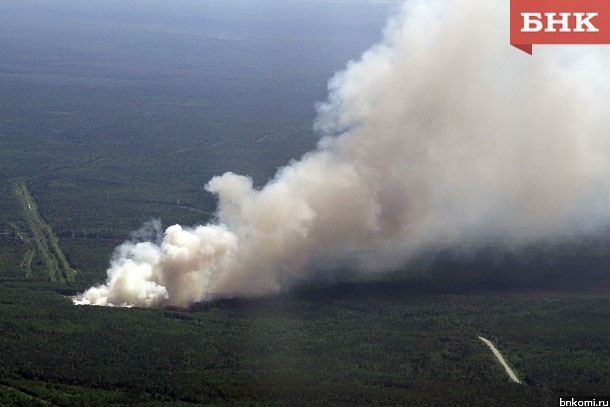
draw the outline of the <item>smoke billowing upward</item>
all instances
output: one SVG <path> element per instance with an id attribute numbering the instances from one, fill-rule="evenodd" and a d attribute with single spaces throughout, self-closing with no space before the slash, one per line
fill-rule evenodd
<path id="1" fill-rule="evenodd" d="M 409 1 L 400 14 L 389 21 L 382 40 L 330 81 L 328 102 L 319 105 L 315 127 L 323 136 L 317 149 L 285 167 L 262 189 L 254 189 L 250 177 L 228 173 L 211 179 L 206 189 L 219 197 L 217 223 L 189 228 L 175 225 L 168 228 L 159 242 L 144 241 L 125 243 L 117 249 L 109 269 L 107 282 L 76 297 L 75 303 L 105 305 L 186 306 L 194 302 L 227 295 L 257 295 L 276 292 L 307 278 L 315 268 L 333 271 L 333 266 L 347 263 L 364 270 L 391 268 L 423 249 L 491 239 L 501 243 L 530 241 L 608 223 L 610 198 L 610 89 L 603 75 L 605 47 L 538 47 L 532 57 L 508 46 L 508 8 L 495 2 L 464 0 Z"/>

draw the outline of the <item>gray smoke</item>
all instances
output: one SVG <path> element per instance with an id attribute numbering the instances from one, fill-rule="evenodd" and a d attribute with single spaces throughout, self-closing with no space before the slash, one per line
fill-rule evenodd
<path id="1" fill-rule="evenodd" d="M 320 105 L 315 127 L 323 136 L 316 150 L 282 168 L 264 188 L 255 190 L 249 177 L 229 173 L 213 178 L 207 185 L 207 190 L 218 195 L 218 223 L 188 228 L 177 225 L 166 228 L 162 242 L 130 242 L 119 246 L 111 263 L 107 282 L 76 297 L 75 303 L 126 306 L 181 306 L 221 296 L 254 295 L 277 292 L 305 279 L 321 267 L 331 273 L 333 265 L 350 264 L 354 269 L 375 271 L 393 268 L 421 250 L 462 244 L 527 242 L 607 225 L 610 200 L 610 87 L 605 74 L 610 61 L 608 49 L 602 46 L 539 46 L 532 57 L 508 45 L 508 5 L 482 0 L 412 0 L 386 25 L 382 40 L 330 80 L 328 101 Z"/>

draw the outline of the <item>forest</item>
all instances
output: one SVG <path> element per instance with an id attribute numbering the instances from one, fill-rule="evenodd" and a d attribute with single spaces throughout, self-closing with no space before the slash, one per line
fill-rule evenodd
<path id="1" fill-rule="evenodd" d="M 575 294 L 491 289 L 477 290 L 441 285 L 433 281 L 406 279 L 302 288 L 291 293 L 256 299 L 219 300 L 198 305 L 189 310 L 155 310 L 73 306 L 66 294 L 71 294 L 64 284 L 3 282 L 0 292 L 2 339 L 0 400 L 5 404 L 42 405 L 179 405 L 183 403 L 250 405 L 363 405 L 513 405 L 555 405 L 557 396 L 607 396 L 610 355 L 607 346 L 609 327 L 604 321 L 609 311 L 607 294 Z M 493 340 L 524 384 L 511 384 L 502 368 L 476 337 L 481 334 Z"/>
<path id="2" fill-rule="evenodd" d="M 610 393 L 610 293 L 610 230 L 593 235 L 578 235 L 509 250 L 483 246 L 474 252 L 441 250 L 428 252 L 390 273 L 363 278 L 349 270 L 337 277 L 299 284 L 287 292 L 255 298 L 225 298 L 199 303 L 188 309 L 152 309 L 74 306 L 70 297 L 104 281 L 113 250 L 149 220 L 159 219 L 164 226 L 205 224 L 215 218 L 216 198 L 203 188 L 210 177 L 230 171 L 251 176 L 257 187 L 271 179 L 278 168 L 314 149 L 319 137 L 312 129 L 317 102 L 326 99 L 328 78 L 375 42 L 393 5 L 381 2 L 283 2 L 239 3 L 233 11 L 212 0 L 200 14 L 177 10 L 132 11 L 130 4 L 116 13 L 102 5 L 87 12 L 69 1 L 42 17 L 34 1 L 0 4 L 0 389 L 1 406 L 103 406 L 276 405 L 555 406 L 559 397 L 607 397 Z M 479 336 L 491 339 L 524 384 L 513 384 Z"/>

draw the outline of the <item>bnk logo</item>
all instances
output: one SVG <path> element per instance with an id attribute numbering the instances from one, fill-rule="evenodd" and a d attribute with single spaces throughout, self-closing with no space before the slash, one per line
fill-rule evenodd
<path id="1" fill-rule="evenodd" d="M 510 7 L 510 44 L 532 55 L 532 44 L 610 44 L 610 0 L 511 0 Z"/>
<path id="2" fill-rule="evenodd" d="M 520 14 L 523 18 L 523 26 L 520 32 L 538 32 L 544 30 L 544 32 L 557 32 L 557 25 L 560 32 L 599 32 L 599 29 L 590 22 L 592 18 L 599 14 L 595 12 L 577 13 L 544 13 L 546 25 L 542 22 L 542 13 L 529 13 L 525 12 Z M 570 16 L 575 16 L 574 25 L 570 26 Z M 560 18 L 554 17 L 559 14 Z"/>

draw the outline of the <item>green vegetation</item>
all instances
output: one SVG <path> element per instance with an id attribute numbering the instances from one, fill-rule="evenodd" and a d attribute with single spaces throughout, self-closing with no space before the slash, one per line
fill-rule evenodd
<path id="1" fill-rule="evenodd" d="M 24 218 L 24 198 L 16 199 L 15 183 L 26 186 L 42 220 L 51 227 L 70 266 L 80 271 L 75 278 L 92 282 L 103 279 L 112 249 L 126 239 L 145 222 L 159 217 L 166 226 L 176 223 L 191 225 L 207 222 L 213 215 L 215 198 L 204 190 L 205 183 L 214 176 L 230 170 L 251 175 L 259 185 L 272 176 L 276 168 L 312 148 L 316 141 L 310 130 L 314 112 L 311 103 L 306 109 L 298 106 L 303 100 L 292 103 L 281 101 L 286 107 L 291 106 L 293 117 L 289 122 L 288 111 L 253 114 L 248 112 L 256 103 L 277 105 L 269 91 L 258 94 L 257 87 L 251 88 L 252 96 L 237 98 L 237 102 L 223 94 L 217 84 L 213 93 L 223 97 L 214 105 L 193 106 L 194 99 L 207 97 L 207 89 L 193 96 L 189 86 L 179 83 L 165 83 L 166 89 L 154 91 L 158 83 L 145 85 L 139 82 L 108 81 L 102 88 L 93 80 L 74 85 L 7 79 L 0 77 L 0 109 L 3 113 L 0 119 L 0 252 L 1 273 L 16 277 L 49 278 L 43 265 L 50 256 L 43 256 L 38 248 L 32 262 L 32 274 L 27 270 L 26 252 L 32 249 L 18 236 L 30 231 L 30 222 Z M 290 135 L 271 142 L 256 142 L 266 134 Z M 54 250 L 51 239 L 47 239 L 50 253 Z M 33 225 L 44 234 L 35 220 Z"/>
<path id="2" fill-rule="evenodd" d="M 607 347 L 610 328 L 604 320 L 610 311 L 608 295 L 579 295 L 515 293 L 456 293 L 453 289 L 443 290 L 416 278 L 401 281 L 342 284 L 337 286 L 302 289 L 291 294 L 246 300 L 227 300 L 201 304 L 190 311 L 125 309 L 75 306 L 56 292 L 63 287 L 6 282 L 0 286 L 1 371 L 2 397 L 35 397 L 61 406 L 86 405 L 97 398 L 98 405 L 177 402 L 246 405 L 363 405 L 556 405 L 556 396 L 604 396 L 610 389 L 610 352 Z M 525 384 L 511 384 L 504 371 L 477 335 L 489 337 L 500 348 Z"/>
<path id="3" fill-rule="evenodd" d="M 126 14 L 75 8 L 43 17 L 37 4 L 29 16 L 18 11 L 0 13 L 0 236 L 0 406 L 92 406 L 291 405 L 556 406 L 556 397 L 610 395 L 609 302 L 610 237 L 578 238 L 559 246 L 533 248 L 508 254 L 483 251 L 470 259 L 444 253 L 377 281 L 305 287 L 286 294 L 254 299 L 219 300 L 196 305 L 190 310 L 148 310 L 74 306 L 67 297 L 103 281 L 113 249 L 148 220 L 160 217 L 165 225 L 206 223 L 214 217 L 215 199 L 203 189 L 210 177 L 229 171 L 250 175 L 259 187 L 281 166 L 315 147 L 317 136 L 311 133 L 315 101 L 326 98 L 326 79 L 373 42 L 388 12 L 369 2 L 325 2 L 276 2 L 276 7 L 298 7 L 288 23 L 280 13 L 261 12 L 259 2 L 231 2 L 226 11 L 222 2 L 194 2 L 211 9 L 198 16 L 164 15 L 157 19 Z M 487 348 L 478 339 L 479 334 L 495 342 L 525 385 L 513 385 Z"/>
<path id="4" fill-rule="evenodd" d="M 24 183 L 14 183 L 14 191 L 16 196 L 21 205 L 23 214 L 29 229 L 31 236 L 30 238 L 17 230 L 16 233 L 23 242 L 27 248 L 26 252 L 21 263 L 21 268 L 24 270 L 26 278 L 32 278 L 32 260 L 36 254 L 42 258 L 44 270 L 48 273 L 48 279 L 51 281 L 74 281 L 77 272 L 70 266 L 62 250 L 59 245 L 57 237 L 54 234 L 52 228 L 41 219 L 35 202 Z"/>

